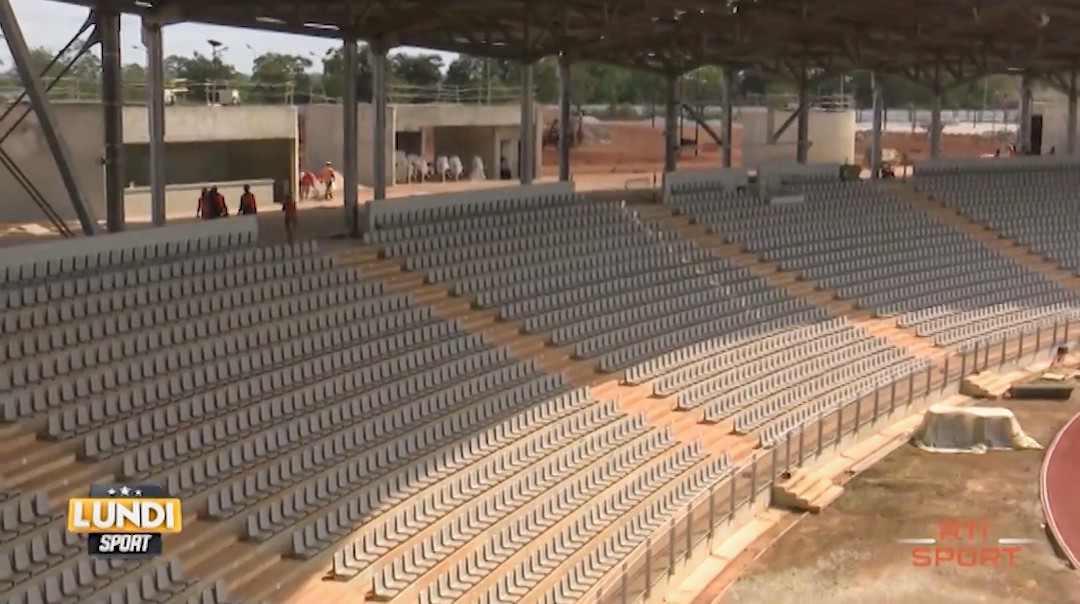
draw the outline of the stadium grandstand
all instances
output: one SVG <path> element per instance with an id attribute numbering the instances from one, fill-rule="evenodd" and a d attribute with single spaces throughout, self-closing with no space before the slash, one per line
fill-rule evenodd
<path id="1" fill-rule="evenodd" d="M 659 602 L 706 552 L 768 504 L 773 482 L 823 461 L 881 426 L 954 392 L 970 373 L 1043 355 L 1076 338 L 1080 262 L 1075 243 L 1080 160 L 1075 155 L 1079 8 L 1073 2 L 1024 0 L 852 1 L 737 0 L 478 2 L 299 0 L 76 2 L 93 11 L 103 58 L 107 235 L 85 204 L 9 1 L 0 0 L 0 25 L 84 232 L 53 242 L 5 247 L 0 261 L 0 587 L 12 604 L 221 604 L 357 602 L 487 603 Z M 678 172 L 678 134 L 669 118 L 662 200 L 650 203 L 583 194 L 570 179 L 568 131 L 560 136 L 560 181 L 540 184 L 524 169 L 520 186 L 386 200 L 386 153 L 374 152 L 374 200 L 344 191 L 352 237 L 284 243 L 267 234 L 265 216 L 167 224 L 159 206 L 154 227 L 125 229 L 117 126 L 120 12 L 142 15 L 152 83 L 161 87 L 161 28 L 182 20 L 340 38 L 354 68 L 360 38 L 374 49 L 374 149 L 385 147 L 385 52 L 400 45 L 532 61 L 559 54 L 565 92 L 576 60 L 605 61 L 668 74 L 667 115 L 676 115 L 678 74 L 702 65 L 787 71 L 801 83 L 796 163 L 731 167 Z M 906 74 L 936 91 L 991 73 L 1014 73 L 1025 80 L 1027 120 L 1033 79 L 1058 85 L 1069 98 L 1068 147 L 1055 156 L 960 160 L 940 159 L 940 129 L 931 128 L 931 155 L 909 178 L 842 180 L 840 166 L 806 163 L 807 90 L 818 77 L 857 69 Z M 69 531 L 68 500 L 87 496 L 90 485 L 163 490 L 183 503 L 183 531 L 162 538 L 162 556 L 88 557 L 88 537 Z M 163 204 L 162 113 L 150 107 L 155 203 Z M 356 182 L 356 95 L 346 100 L 345 182 Z M 804 493 L 808 509 L 836 499 L 840 487 L 819 483 Z M 523 94 L 522 140 L 535 140 L 531 94 Z M 875 90 L 875 156 L 880 158 L 882 89 Z M 569 93 L 563 93 L 559 112 L 569 117 Z"/>

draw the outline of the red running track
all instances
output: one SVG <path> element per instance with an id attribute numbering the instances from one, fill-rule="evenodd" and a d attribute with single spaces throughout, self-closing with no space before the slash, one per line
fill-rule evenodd
<path id="1" fill-rule="evenodd" d="M 1041 499 L 1049 528 L 1060 549 L 1074 568 L 1080 569 L 1080 491 L 1080 476 L 1076 475 L 1080 467 L 1080 413 L 1071 419 L 1059 432 L 1047 450 L 1041 473 Z"/>

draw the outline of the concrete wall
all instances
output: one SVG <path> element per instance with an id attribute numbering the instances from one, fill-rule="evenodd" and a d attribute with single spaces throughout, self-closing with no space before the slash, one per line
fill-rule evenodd
<path id="1" fill-rule="evenodd" d="M 1036 103 L 1033 109 L 1033 114 L 1043 116 L 1042 149 L 1042 154 L 1048 154 L 1051 147 L 1056 147 L 1056 154 L 1065 154 L 1067 149 L 1067 124 L 1068 102 L 1067 95 L 1057 94 L 1056 97 L 1050 97 L 1045 101 Z M 1078 121 L 1078 136 L 1080 136 L 1080 121 Z"/>
<path id="2" fill-rule="evenodd" d="M 286 192 L 292 191 L 291 186 L 296 177 L 296 162 L 293 155 L 295 139 L 267 139 L 256 142 L 246 141 L 218 141 L 194 143 L 166 143 L 166 162 L 165 179 L 167 186 L 191 183 L 212 183 L 272 180 L 275 188 L 266 200 L 281 200 Z M 125 148 L 127 177 L 124 181 L 130 186 L 149 186 L 150 174 L 149 144 L 127 144 Z"/>
<path id="3" fill-rule="evenodd" d="M 495 126 L 516 125 L 520 123 L 521 108 L 517 104 L 500 105 L 417 104 L 419 105 L 394 105 L 398 131 L 417 131 L 425 127 L 476 126 Z"/>
<path id="4" fill-rule="evenodd" d="M 250 185 L 261 212 L 276 211 L 279 207 L 273 203 L 274 182 L 269 180 L 255 181 L 227 182 L 212 182 L 170 185 L 166 187 L 166 217 L 170 219 L 186 219 L 196 217 L 197 206 L 202 188 L 216 185 L 219 191 L 225 198 L 231 215 L 235 216 L 239 206 L 239 200 L 245 184 Z M 125 208 L 126 220 L 130 222 L 149 222 L 151 218 L 150 197 L 150 187 L 129 187 L 125 192 Z"/>
<path id="5" fill-rule="evenodd" d="M 243 106 L 171 106 L 166 108 L 165 142 L 196 142 L 246 140 L 295 140 L 299 137 L 296 107 L 285 106 L 255 105 Z M 124 139 L 128 144 L 149 143 L 148 122 L 148 109 L 144 106 L 125 106 L 124 111 Z"/>
<path id="6" fill-rule="evenodd" d="M 761 108 L 742 108 L 742 162 L 745 167 L 755 167 L 761 164 L 796 161 L 797 124 L 793 122 L 779 138 L 776 145 L 766 144 L 770 137 L 770 133 L 781 127 L 792 114 L 788 111 L 772 110 Z M 831 112 L 811 110 L 808 136 L 811 143 L 807 158 L 809 163 L 852 163 L 855 159 L 856 115 L 854 111 Z"/>
<path id="7" fill-rule="evenodd" d="M 104 134 L 103 112 L 99 104 L 66 104 L 54 106 L 58 126 L 66 141 L 76 178 L 91 209 L 98 219 L 104 219 L 104 174 L 102 165 Z M 36 115 L 31 113 L 3 144 L 3 148 L 58 213 L 66 220 L 75 220 L 75 214 L 59 176 L 59 172 L 44 140 Z M 0 222 L 11 223 L 39 222 L 46 219 L 9 171 L 0 168 L 0 188 L 3 192 L 3 202 L 0 206 Z M 17 111 L 0 125 L 0 132 L 6 132 L 21 111 Z"/>
<path id="8" fill-rule="evenodd" d="M 306 135 L 304 154 L 309 166 L 317 169 L 327 161 L 332 161 L 339 172 L 343 172 L 344 160 L 344 134 L 342 105 L 326 104 L 324 105 L 310 105 L 304 108 L 304 116 Z M 374 185 L 373 161 L 373 113 L 371 105 L 363 104 L 358 107 L 357 115 L 358 123 L 358 168 L 359 186 L 370 186 Z M 396 116 L 397 106 L 392 106 L 388 108 L 387 123 L 387 147 L 386 151 L 387 183 L 394 183 L 394 143 L 396 128 Z"/>
<path id="9" fill-rule="evenodd" d="M 214 141 L 276 139 L 275 152 L 284 144 L 286 154 L 297 154 L 297 124 L 295 108 L 270 106 L 212 107 L 167 107 L 167 142 L 204 144 Z M 76 178 L 93 214 L 100 220 L 104 219 L 104 180 L 103 165 L 104 121 L 102 105 L 95 103 L 55 103 L 53 109 L 61 132 L 69 150 Z M 31 113 L 2 145 L 5 150 L 42 194 L 65 220 L 75 220 L 75 215 L 53 159 L 45 143 L 35 115 Z M 0 205 L 0 222 L 9 223 L 41 222 L 45 217 L 8 171 L 0 168 L 0 190 L 4 190 L 4 203 Z M 124 110 L 125 142 L 140 146 L 148 143 L 145 107 L 131 106 Z M 295 180 L 296 162 L 294 158 L 289 166 L 281 165 L 271 177 L 287 183 Z M 22 111 L 17 111 L 0 125 L 0 132 L 6 131 Z M 188 169 L 188 182 L 204 182 L 212 177 L 195 175 Z M 167 164 L 171 173 L 186 160 L 175 158 L 170 162 L 167 154 Z M 265 177 L 263 173 L 235 176 L 235 179 Z M 225 160 L 202 156 L 201 160 L 213 163 Z M 257 143 L 240 146 L 250 151 L 258 148 Z M 138 165 L 141 161 L 137 155 L 131 159 Z"/>

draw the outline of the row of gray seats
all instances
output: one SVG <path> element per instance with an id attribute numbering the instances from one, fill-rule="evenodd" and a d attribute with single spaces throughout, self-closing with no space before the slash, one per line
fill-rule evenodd
<path id="1" fill-rule="evenodd" d="M 147 410 L 154 406 L 174 403 L 195 393 L 227 387 L 246 392 L 245 399 L 254 390 L 274 389 L 274 383 L 296 378 L 284 376 L 306 376 L 313 371 L 321 371 L 326 364 L 340 364 L 357 353 L 342 349 L 342 341 L 358 341 L 365 337 L 380 338 L 377 342 L 366 345 L 389 347 L 393 350 L 402 348 L 385 339 L 397 331 L 403 331 L 397 337 L 409 339 L 405 344 L 412 345 L 419 334 L 411 337 L 407 330 L 437 329 L 429 310 L 407 308 L 380 317 L 367 319 L 344 330 L 324 333 L 328 350 L 321 355 L 315 350 L 310 351 L 314 356 L 307 360 L 310 370 L 283 365 L 297 358 L 284 356 L 285 345 L 279 345 L 276 353 L 265 350 L 229 355 L 239 336 L 215 340 L 212 355 L 198 348 L 181 349 L 181 355 L 191 351 L 192 361 L 171 372 L 162 357 L 146 358 L 147 363 L 114 364 L 75 374 L 64 375 L 13 390 L 10 396 L 3 399 L 3 416 L 10 420 L 55 411 L 63 431 L 68 429 L 64 410 L 56 411 L 56 407 L 74 401 L 83 406 L 91 405 L 104 410 L 115 407 L 118 412 Z M 342 299 L 332 293 L 321 292 L 311 297 L 323 298 L 322 306 L 339 306 Z M 245 369 L 254 366 L 253 358 L 259 358 L 258 365 L 273 371 L 265 374 L 245 373 Z M 144 347 L 144 355 L 154 342 L 152 337 L 142 340 L 146 347 L 132 346 L 133 351 Z M 202 364 L 194 363 L 195 354 L 201 354 Z M 106 414 L 114 418 L 112 412 L 100 411 L 92 415 Z M 379 306 L 365 306 L 363 310 L 368 311 Z M 52 359 L 65 359 L 62 352 Z"/>
<path id="2" fill-rule="evenodd" d="M 942 174 L 920 175 L 915 181 L 918 188 L 956 210 L 984 224 L 1075 273 L 1080 274 L 1080 253 L 1072 242 L 1080 221 L 1077 210 L 1080 199 L 1076 192 L 1080 179 L 1080 173 L 1073 167 L 1061 167 L 1049 170 L 1013 170 L 997 173 L 979 174 L 977 179 L 970 175 L 958 174 Z"/>
<path id="3" fill-rule="evenodd" d="M 438 458 L 439 465 L 428 474 L 429 479 L 436 480 L 458 471 L 422 500 L 411 504 L 412 510 L 403 510 L 384 519 L 367 524 L 361 534 L 334 555 L 334 575 L 339 578 L 354 578 L 382 556 L 416 536 L 435 530 L 436 523 L 447 524 L 451 513 L 461 515 L 460 507 L 481 496 L 535 464 L 556 455 L 592 433 L 607 430 L 625 417 L 613 401 L 591 405 L 591 393 L 583 387 L 533 409 L 526 415 L 515 416 L 520 422 L 502 424 L 506 429 L 478 434 L 484 440 L 483 445 L 470 448 L 468 453 L 460 449 L 450 451 L 454 458 Z M 418 497 L 420 485 L 394 485 L 399 489 Z M 496 448 L 504 440 L 492 435 L 502 432 L 507 440 L 514 437 L 505 448 Z M 433 509 L 442 510 L 437 518 L 430 518 L 427 511 Z M 546 409 L 550 407 L 550 413 L 535 414 Z M 449 538 L 443 525 L 444 540 Z"/>
<path id="4" fill-rule="evenodd" d="M 343 299 L 367 297 L 358 275 L 353 271 L 334 271 L 301 276 L 284 281 L 276 281 L 186 298 L 176 298 L 168 302 L 159 302 L 149 306 L 129 306 L 126 311 L 119 307 L 109 314 L 89 314 L 83 319 L 42 329 L 33 327 L 38 321 L 32 317 L 28 326 L 5 338 L 4 346 L 0 346 L 0 361 L 7 361 L 56 351 L 70 347 L 159 327 L 170 326 L 223 312 L 275 301 L 282 303 L 285 299 L 296 296 L 315 297 L 320 305 L 337 304 Z"/>
<path id="5" fill-rule="evenodd" d="M 429 584 L 427 599 L 437 596 L 433 601 L 457 601 L 487 577 L 510 564 L 506 571 L 510 575 L 533 559 L 555 562 L 551 554 L 565 558 L 569 549 L 581 547 L 601 528 L 613 523 L 655 492 L 701 461 L 701 448 L 693 444 L 678 447 L 663 455 L 657 455 L 672 444 L 669 433 L 657 432 L 652 437 L 648 448 L 640 447 L 636 453 L 593 468 L 569 486 L 548 495 L 527 514 L 512 522 L 504 522 L 460 555 L 460 561 Z M 426 571 L 407 558 L 400 558 L 374 576 L 375 594 L 392 594 L 424 575 Z M 540 569 L 529 577 L 537 582 L 545 577 Z M 625 481 L 635 465 L 643 467 Z M 440 587 L 447 588 L 450 593 L 440 593 Z M 523 558 L 526 562 L 514 563 Z"/>
<path id="6" fill-rule="evenodd" d="M 546 458 L 543 463 L 470 504 L 467 509 L 447 515 L 438 513 L 438 502 L 430 511 L 430 520 L 440 519 L 443 527 L 394 558 L 411 570 L 409 576 L 416 578 L 429 571 L 456 551 L 466 547 L 473 538 L 515 514 L 527 514 L 531 503 L 546 493 L 556 490 L 573 489 L 576 483 L 571 481 L 573 476 L 595 465 L 605 469 L 605 459 L 609 456 L 618 459 L 620 449 L 629 445 L 649 429 L 642 415 L 618 423 L 559 455 Z M 400 589 L 410 584 L 398 575 L 390 579 Z M 392 572 L 395 566 L 392 562 L 387 568 Z M 393 590 L 387 582 L 381 587 Z M 602 474 L 591 474 L 598 478 Z"/>
<path id="7" fill-rule="evenodd" d="M 560 572 L 561 578 L 557 584 L 542 595 L 540 601 L 544 604 L 571 604 L 582 601 L 589 589 L 598 584 L 604 576 L 616 569 L 638 548 L 648 544 L 649 538 L 674 519 L 678 512 L 688 508 L 693 501 L 730 476 L 731 466 L 727 456 L 710 462 L 679 481 L 673 490 L 667 492 L 622 522 L 616 532 L 588 550 L 588 554 L 566 571 Z M 506 601 L 499 596 L 512 591 L 512 584 L 499 582 L 493 590 L 488 592 L 488 601 L 492 604 Z"/>
<path id="8" fill-rule="evenodd" d="M 823 184 L 801 187 L 811 193 L 803 203 L 768 205 L 737 202 L 734 208 L 698 199 L 681 205 L 683 209 L 733 242 L 778 261 L 784 269 L 797 270 L 801 275 L 882 315 L 897 315 L 931 306 L 949 305 L 959 296 L 980 307 L 1015 301 L 1017 310 L 1009 321 L 1028 320 L 1029 314 L 1020 311 L 1026 306 L 1047 306 L 1061 302 L 1080 307 L 1080 296 L 1063 292 L 1037 274 L 1017 270 L 1018 265 L 958 232 L 901 203 L 873 183 Z M 967 331 L 958 329 L 962 325 L 978 326 L 975 331 L 982 334 L 1001 325 L 969 309 L 954 308 L 952 314 L 957 336 Z M 974 287 L 956 288 L 957 280 L 970 283 Z M 1015 276 L 1004 279 L 988 276 L 994 274 Z M 838 223 L 834 217 L 843 214 L 847 220 Z M 977 287 L 980 295 L 971 294 Z"/>
<path id="9" fill-rule="evenodd" d="M 172 258 L 162 263 L 144 264 L 130 268 L 103 269 L 98 272 L 56 275 L 38 284 L 11 284 L 0 291 L 0 311 L 12 310 L 111 292 L 129 287 L 147 287 L 157 284 L 159 289 L 170 281 L 186 280 L 205 281 L 220 273 L 251 268 L 261 271 L 265 275 L 284 274 L 291 261 L 307 259 L 317 262 L 316 266 L 332 263 L 332 257 L 316 256 L 319 246 L 311 240 L 300 244 L 243 248 L 202 256 Z"/>
<path id="10" fill-rule="evenodd" d="M 180 256 L 213 253 L 222 249 L 234 249 L 253 244 L 257 235 L 254 229 L 222 233 L 196 234 L 190 238 L 146 244 L 134 244 L 126 242 L 96 252 L 84 253 L 77 252 L 45 260 L 32 260 L 25 262 L 13 262 L 0 267 L 0 287 L 20 285 L 101 270 L 170 259 Z"/>

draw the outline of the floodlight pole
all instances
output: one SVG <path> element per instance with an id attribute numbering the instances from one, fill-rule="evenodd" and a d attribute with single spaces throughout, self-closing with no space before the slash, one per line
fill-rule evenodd
<path id="1" fill-rule="evenodd" d="M 882 149 L 882 134 L 884 118 L 884 97 L 883 84 L 876 73 L 871 73 L 873 108 L 871 139 L 870 169 L 872 179 L 877 179 L 881 177 Z"/>
<path id="2" fill-rule="evenodd" d="M 736 77 L 734 68 L 726 66 L 723 70 L 724 91 L 723 89 L 723 106 L 722 139 L 723 144 L 722 155 L 723 167 L 728 168 L 732 168 L 733 158 L 733 108 L 734 92 Z"/>
<path id="3" fill-rule="evenodd" d="M 573 129 L 571 115 L 571 87 L 572 81 L 570 57 L 565 53 L 561 53 L 558 58 L 559 92 L 558 154 L 559 158 L 559 180 L 565 182 L 570 181 L 570 151 L 572 144 Z"/>
<path id="4" fill-rule="evenodd" d="M 1078 119 L 1078 81 L 1076 69 L 1072 69 L 1069 75 L 1069 86 L 1067 92 L 1068 101 L 1067 114 L 1066 153 L 1071 156 L 1076 154 Z"/>
<path id="5" fill-rule="evenodd" d="M 931 85 L 932 99 L 930 124 L 928 133 L 929 151 L 930 156 L 933 160 L 941 156 L 942 118 L 942 108 L 943 88 L 941 80 L 941 74 L 940 63 L 935 63 L 933 77 Z"/>
<path id="6" fill-rule="evenodd" d="M 146 49 L 147 71 L 147 110 L 149 149 L 149 168 L 151 219 L 153 225 L 157 227 L 164 226 L 166 222 L 165 141 L 165 99 L 164 54 L 162 34 L 163 23 L 144 19 L 142 23 L 142 40 Z"/>
<path id="7" fill-rule="evenodd" d="M 664 173 L 675 172 L 678 166 L 678 155 L 681 144 L 681 133 L 678 126 L 679 92 L 680 74 L 668 71 L 665 75 L 665 107 L 664 130 L 665 138 Z"/>
<path id="8" fill-rule="evenodd" d="M 121 54 L 121 23 L 119 11 L 104 6 L 95 11 L 97 30 L 100 38 L 102 62 L 102 102 L 104 113 L 104 156 L 106 223 L 108 231 L 112 233 L 123 231 L 125 223 L 125 172 L 123 134 L 123 109 L 124 105 Z"/>

